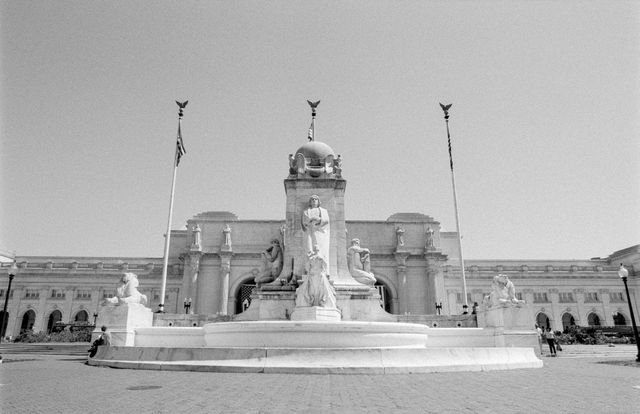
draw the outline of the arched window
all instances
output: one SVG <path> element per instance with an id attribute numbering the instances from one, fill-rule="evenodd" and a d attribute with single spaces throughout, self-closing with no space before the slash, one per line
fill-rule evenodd
<path id="1" fill-rule="evenodd" d="M 27 330 L 32 330 L 35 322 L 36 313 L 32 310 L 28 310 L 23 316 L 20 331 L 21 333 Z"/>
<path id="2" fill-rule="evenodd" d="M 619 326 L 617 325 L 622 325 L 622 326 L 626 325 L 626 319 L 624 315 L 619 312 L 617 312 L 613 315 L 614 325 Z"/>
<path id="3" fill-rule="evenodd" d="M 575 320 L 573 316 L 569 313 L 567 312 L 563 314 L 562 319 L 563 330 L 565 331 L 571 326 L 575 326 Z"/>
<path id="4" fill-rule="evenodd" d="M 550 321 L 548 317 L 545 313 L 541 312 L 537 315 L 536 319 L 536 323 L 541 329 L 545 329 L 550 326 Z"/>
<path id="5" fill-rule="evenodd" d="M 593 312 L 588 315 L 588 325 L 591 326 L 599 326 L 601 325 L 599 316 L 594 312 Z"/>
<path id="6" fill-rule="evenodd" d="M 48 320 L 47 329 L 47 333 L 51 333 L 56 322 L 57 322 L 61 321 L 62 317 L 62 313 L 58 310 L 54 310 L 49 316 Z"/>
<path id="7" fill-rule="evenodd" d="M 77 313 L 76 312 L 75 319 L 74 317 L 75 322 L 87 322 L 88 320 L 88 313 L 84 310 L 82 310 Z"/>
<path id="8" fill-rule="evenodd" d="M 249 282 L 243 283 L 238 290 L 236 298 L 236 306 L 235 313 L 238 314 L 246 311 L 251 303 L 251 295 L 256 285 L 250 281 Z"/>

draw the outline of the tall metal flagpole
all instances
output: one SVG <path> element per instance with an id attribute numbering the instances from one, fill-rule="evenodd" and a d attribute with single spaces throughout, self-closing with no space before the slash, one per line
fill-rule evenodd
<path id="1" fill-rule="evenodd" d="M 184 107 L 187 105 L 188 101 L 181 103 L 177 101 L 176 102 L 179 107 L 178 131 L 176 143 L 176 149 L 174 159 L 172 183 L 170 201 L 170 205 L 168 217 L 167 228 L 165 239 L 161 291 L 160 301 L 157 313 L 165 313 L 164 305 L 168 264 L 168 260 L 170 241 L 170 235 L 174 202 L 176 175 L 177 177 L 177 168 L 181 158 L 186 152 L 183 143 L 181 133 L 181 122 L 182 120 Z"/>
<path id="2" fill-rule="evenodd" d="M 465 271 L 461 238 L 460 224 L 457 201 L 457 195 L 455 183 L 455 178 L 453 164 L 451 142 L 449 128 L 449 115 L 448 111 L 453 104 L 446 105 L 440 104 L 441 107 L 444 112 L 444 118 L 446 122 L 446 126 L 448 143 L 448 148 L 453 192 L 456 223 L 456 229 L 458 237 L 458 244 L 460 256 L 460 262 L 462 275 L 463 291 L 463 313 L 467 313 L 468 307 L 467 292 Z"/>

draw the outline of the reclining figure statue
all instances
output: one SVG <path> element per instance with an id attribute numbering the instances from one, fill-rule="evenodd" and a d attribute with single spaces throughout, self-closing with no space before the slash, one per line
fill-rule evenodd
<path id="1" fill-rule="evenodd" d="M 143 305 L 147 304 L 147 297 L 139 292 L 137 288 L 139 284 L 136 273 L 123 273 L 120 283 L 116 290 L 116 296 L 104 300 L 102 304 L 114 304 L 118 305 L 123 304 L 129 304 L 134 303 Z"/>
<path id="2" fill-rule="evenodd" d="M 516 298 L 515 289 L 513 284 L 505 274 L 498 274 L 493 278 L 492 287 L 492 292 L 484 298 L 484 304 L 489 307 L 496 305 L 513 304 L 521 304 L 525 302 Z"/>

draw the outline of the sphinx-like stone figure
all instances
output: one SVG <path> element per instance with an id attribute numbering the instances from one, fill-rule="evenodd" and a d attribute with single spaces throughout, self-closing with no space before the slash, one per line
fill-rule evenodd
<path id="1" fill-rule="evenodd" d="M 513 304 L 515 305 L 524 303 L 524 301 L 517 299 L 515 292 L 515 288 L 513 284 L 507 276 L 503 274 L 498 274 L 493 278 L 492 285 L 492 292 L 484 298 L 483 302 L 488 307 L 503 305 Z"/>
<path id="2" fill-rule="evenodd" d="M 269 283 L 275 280 L 280 274 L 283 268 L 283 255 L 279 240 L 273 239 L 271 242 L 271 246 L 261 253 L 263 261 L 263 266 L 261 274 L 255 278 L 256 287 L 260 288 L 262 284 Z"/>
<path id="3" fill-rule="evenodd" d="M 303 211 L 301 221 L 301 226 L 304 233 L 304 246 L 305 252 L 309 257 L 315 253 L 316 246 L 318 250 L 317 254 L 323 258 L 329 264 L 330 224 L 330 220 L 328 211 L 320 206 L 320 198 L 316 195 L 312 195 L 309 200 L 309 206 Z"/>
<path id="4" fill-rule="evenodd" d="M 328 278 L 327 272 L 328 264 L 326 260 L 320 255 L 318 246 L 314 246 L 314 250 L 309 256 L 305 267 L 306 273 L 303 277 L 303 281 L 296 291 L 296 306 L 305 307 L 315 306 L 329 308 L 336 308 L 336 302 L 335 291 Z"/>
<path id="5" fill-rule="evenodd" d="M 132 273 L 123 273 L 118 286 L 116 289 L 116 296 L 104 300 L 103 305 L 114 304 L 119 305 L 124 304 L 139 304 L 146 305 L 148 301 L 146 295 L 141 294 L 138 290 L 139 283 L 136 274 Z"/>
<path id="6" fill-rule="evenodd" d="M 368 286 L 374 286 L 376 279 L 370 268 L 370 253 L 369 249 L 360 246 L 360 240 L 356 238 L 351 240 L 351 245 L 347 251 L 347 262 L 349 271 L 352 277 L 358 282 Z"/>

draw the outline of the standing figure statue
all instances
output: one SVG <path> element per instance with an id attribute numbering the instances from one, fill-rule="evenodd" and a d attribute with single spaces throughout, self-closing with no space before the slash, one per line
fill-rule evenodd
<path id="1" fill-rule="evenodd" d="M 224 241 L 224 242 L 223 246 L 226 247 L 230 248 L 232 244 L 231 237 L 231 229 L 229 225 L 227 224 L 226 223 L 223 229 Z"/>
<path id="2" fill-rule="evenodd" d="M 305 267 L 306 273 L 303 277 L 303 281 L 296 291 L 296 306 L 307 307 L 315 306 L 329 308 L 336 308 L 336 302 L 335 291 L 328 278 L 327 270 L 329 265 L 324 258 L 319 254 L 319 247 L 314 245 L 314 251 L 309 254 Z"/>
<path id="3" fill-rule="evenodd" d="M 319 249 L 317 254 L 323 258 L 329 264 L 330 222 L 328 211 L 320 206 L 320 198 L 316 195 L 312 195 L 309 200 L 309 207 L 303 211 L 302 216 L 301 224 L 304 235 L 304 245 L 305 253 L 309 256 L 314 253 L 315 246 Z"/>
<path id="4" fill-rule="evenodd" d="M 426 242 L 425 246 L 426 250 L 434 250 L 435 248 L 433 236 L 434 234 L 434 230 L 430 227 L 428 227 L 426 233 Z"/>
<path id="5" fill-rule="evenodd" d="M 404 241 L 403 236 L 405 232 L 405 231 L 402 227 L 398 226 L 396 228 L 396 248 L 397 250 L 404 246 Z"/>
<path id="6" fill-rule="evenodd" d="M 200 227 L 197 223 L 196 225 L 192 227 L 193 239 L 191 247 L 192 250 L 200 250 L 201 248 L 201 229 Z"/>
<path id="7" fill-rule="evenodd" d="M 273 282 L 280 274 L 283 267 L 283 255 L 279 240 L 273 239 L 271 242 L 271 246 L 261 253 L 263 261 L 263 268 L 261 273 L 255 279 L 256 286 L 260 288 L 262 284 Z"/>
<path id="8" fill-rule="evenodd" d="M 376 279 L 370 269 L 370 253 L 369 249 L 360 247 L 360 240 L 356 238 L 351 240 L 351 245 L 347 251 L 347 258 L 348 268 L 351 275 L 356 281 L 365 285 L 373 287 L 376 281 Z"/>

